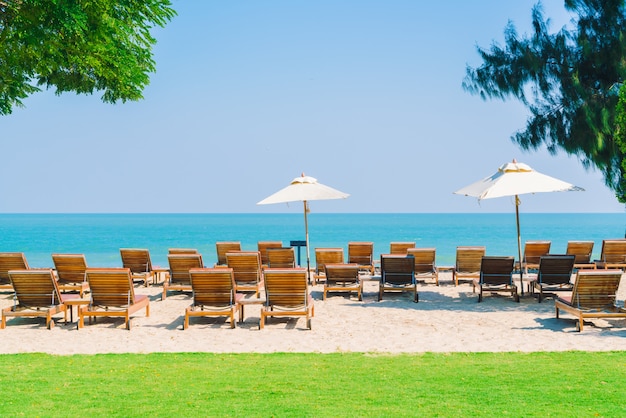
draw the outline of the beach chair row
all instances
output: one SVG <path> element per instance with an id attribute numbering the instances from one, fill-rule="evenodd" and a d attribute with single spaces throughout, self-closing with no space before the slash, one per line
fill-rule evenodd
<path id="1" fill-rule="evenodd" d="M 90 320 L 98 316 L 122 316 L 127 329 L 131 328 L 131 315 L 145 307 L 147 317 L 150 311 L 148 295 L 135 295 L 131 270 L 127 268 L 87 268 L 85 275 L 90 287 L 90 299 L 81 299 L 78 294 L 61 293 L 54 272 L 50 269 L 9 270 L 9 275 L 15 294 L 14 305 L 3 309 L 0 328 L 4 329 L 8 318 L 18 316 L 30 316 L 45 317 L 47 328 L 53 328 L 52 315 L 63 312 L 66 323 L 68 307 L 78 306 L 78 329 L 84 327 L 85 316 Z M 263 329 L 267 316 L 306 316 L 307 329 L 311 329 L 311 319 L 314 314 L 314 305 L 308 286 L 308 270 L 300 268 L 275 269 L 270 267 L 264 270 L 265 293 L 263 298 L 244 299 L 243 293 L 238 292 L 233 268 L 228 267 L 192 268 L 188 270 L 192 303 L 185 311 L 183 329 L 188 329 L 191 316 L 229 316 L 231 328 L 235 328 L 235 313 L 239 311 L 239 320 L 243 322 L 243 310 L 247 301 L 262 304 L 258 328 Z M 582 331 L 585 318 L 626 318 L 626 309 L 616 306 L 616 293 L 622 277 L 622 270 L 578 270 L 570 294 L 558 297 L 555 301 L 556 318 L 562 310 L 577 316 L 577 330 Z M 411 255 L 382 255 L 381 260 L 381 275 L 379 301 L 385 291 L 413 292 L 413 301 L 418 302 L 417 290 Z M 517 296 L 516 288 L 512 281 L 513 257 L 495 257 L 483 256 L 480 279 L 476 282 L 481 289 L 478 301 L 482 299 L 483 291 L 511 291 L 512 296 Z M 568 285 L 574 261 L 572 256 L 547 256 L 541 259 L 539 282 L 548 285 Z M 359 281 L 358 264 L 328 264 L 327 269 L 327 282 L 333 275 L 331 265 L 345 271 L 333 278 L 337 280 L 362 285 Z M 541 280 L 541 274 L 545 260 L 554 261 Z M 569 262 L 569 271 L 560 271 L 566 258 Z M 353 289 L 342 288 L 336 290 L 349 291 Z M 564 290 L 560 287 L 553 290 Z"/>
<path id="2" fill-rule="evenodd" d="M 75 293 L 62 293 L 58 284 L 56 276 L 52 269 L 33 269 L 11 270 L 7 272 L 15 293 L 13 305 L 3 309 L 0 329 L 5 329 L 8 317 L 44 317 L 48 330 L 54 326 L 53 315 L 63 313 L 66 324 L 68 309 L 72 314 L 72 306 L 78 306 L 78 329 L 83 328 L 85 317 L 90 321 L 97 316 L 123 317 L 126 328 L 131 329 L 131 315 L 144 308 L 147 317 L 150 312 L 150 301 L 147 295 L 135 294 L 132 273 L 129 268 L 87 268 L 84 274 L 90 290 L 88 300 Z M 188 329 L 190 317 L 203 316 L 229 316 L 231 327 L 235 328 L 235 311 L 239 312 L 240 321 L 243 321 L 244 294 L 237 291 L 233 269 L 228 267 L 207 268 L 197 267 L 188 270 L 189 290 L 192 294 L 192 305 L 185 310 L 183 329 Z M 309 292 L 307 270 L 301 268 L 279 269 L 267 269 L 264 273 L 265 297 L 251 300 L 262 305 L 259 327 L 263 329 L 266 317 L 277 316 L 306 316 L 307 329 L 311 329 L 311 319 L 314 314 L 313 300 Z"/>
<path id="3" fill-rule="evenodd" d="M 337 258 L 330 258 L 318 263 L 313 278 L 325 279 L 324 294 L 325 299 L 327 291 L 355 291 L 361 301 L 363 273 L 370 273 L 369 265 L 364 272 L 363 266 L 356 263 L 343 263 L 343 249 L 315 249 L 320 251 L 319 259 L 324 260 L 324 253 L 334 253 Z M 475 252 L 481 255 L 480 271 L 472 279 L 473 288 L 480 287 L 479 302 L 482 298 L 483 290 L 497 291 L 498 286 L 502 287 L 518 300 L 517 289 L 511 278 L 513 257 L 484 257 L 484 247 L 458 247 L 471 252 Z M 381 271 L 379 291 L 379 301 L 386 291 L 412 291 L 416 303 L 418 299 L 416 283 L 415 258 L 407 247 L 407 255 L 381 255 Z M 254 291 L 257 299 L 263 282 L 263 270 L 260 266 L 260 252 L 231 251 L 226 253 L 226 266 L 238 272 L 234 287 L 235 291 Z M 175 249 L 168 257 L 170 268 L 165 271 L 169 279 L 164 283 L 163 300 L 169 290 L 193 291 L 189 274 L 191 269 L 204 269 L 201 256 L 197 251 Z M 57 278 L 62 276 L 74 282 L 63 284 L 71 287 L 63 290 L 74 290 L 80 292 L 80 297 L 89 285 L 85 275 L 86 263 L 83 255 L 52 255 L 55 262 Z M 122 249 L 122 259 L 136 262 L 139 271 L 135 273 L 128 267 L 132 279 L 138 276 L 147 285 L 149 276 L 155 274 L 147 268 L 150 266 L 148 250 Z M 547 281 L 549 271 L 540 267 L 543 261 L 551 259 L 563 259 L 574 264 L 574 256 L 543 256 L 540 261 L 538 278 L 532 282 L 534 289 L 539 288 L 539 302 L 546 284 L 555 284 Z M 490 271 L 489 265 L 499 264 L 511 265 L 510 271 L 501 273 Z M 12 268 L 29 268 L 22 253 L 13 253 L 15 259 L 21 258 L 21 264 L 14 260 Z M 67 263 L 70 258 L 80 259 L 81 263 L 70 268 L 57 261 L 57 257 Z M 570 274 L 561 274 L 565 279 L 557 286 L 568 290 Z M 457 264 L 453 270 L 456 284 L 460 273 L 472 273 L 468 271 L 462 271 Z M 405 262 L 405 266 L 395 272 L 390 266 Z M 187 260 L 179 270 L 176 266 L 177 261 Z M 59 274 L 64 268 L 68 271 L 68 275 Z M 138 253 L 142 253 L 143 259 L 139 262 Z M 127 252 L 131 253 L 132 257 L 123 255 Z M 1 254 L 0 259 L 5 258 L 6 254 Z M 306 272 L 309 279 L 312 272 Z M 180 278 L 175 277 L 180 270 Z"/>

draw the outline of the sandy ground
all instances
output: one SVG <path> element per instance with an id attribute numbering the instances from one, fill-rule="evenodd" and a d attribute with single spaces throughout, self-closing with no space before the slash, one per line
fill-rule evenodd
<path id="1" fill-rule="evenodd" d="M 46 330 L 43 319 L 9 318 L 6 329 L 0 331 L 0 353 L 42 352 L 54 354 L 102 353 L 199 352 L 232 353 L 237 352 L 378 352 L 401 353 L 430 352 L 471 352 L 588 350 L 592 351 L 623 350 L 626 345 L 626 320 L 592 320 L 586 323 L 582 333 L 575 332 L 575 318 L 563 312 L 556 320 L 553 300 L 549 298 L 540 303 L 528 294 L 518 304 L 504 294 L 488 296 L 479 304 L 470 284 L 464 283 L 456 287 L 450 282 L 450 273 L 442 273 L 439 288 L 433 284 L 420 285 L 418 303 L 413 303 L 408 294 L 386 295 L 383 301 L 377 302 L 378 282 L 365 282 L 363 302 L 359 302 L 354 295 L 332 294 L 323 302 L 321 283 L 311 288 L 315 303 L 315 316 L 312 321 L 312 330 L 307 330 L 305 318 L 270 318 L 264 329 L 259 331 L 259 306 L 246 306 L 244 322 L 232 330 L 224 318 L 192 318 L 190 329 L 182 331 L 184 309 L 190 305 L 191 298 L 188 294 L 174 293 L 164 301 L 160 300 L 161 286 L 137 287 L 135 292 L 151 295 L 150 316 L 146 318 L 143 310 L 135 314 L 130 332 L 126 330 L 121 319 L 99 318 L 97 323 L 78 330 L 75 322 L 64 325 L 61 314 L 53 330 Z M 4 292 L 0 297 L 0 307 L 12 305 L 12 295 Z M 622 280 L 617 299 L 622 303 L 626 297 L 626 280 Z"/>

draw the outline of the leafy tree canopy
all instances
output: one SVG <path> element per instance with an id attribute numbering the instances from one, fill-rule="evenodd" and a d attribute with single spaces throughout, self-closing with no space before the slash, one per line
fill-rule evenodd
<path id="1" fill-rule="evenodd" d="M 553 33 L 549 32 L 549 21 L 544 19 L 540 2 L 532 10 L 532 34 L 520 36 L 510 21 L 505 29 L 505 47 L 493 43 L 488 50 L 477 47 L 483 62 L 479 68 L 468 67 L 463 87 L 472 94 L 478 94 L 484 99 L 518 99 L 531 111 L 525 130 L 515 133 L 512 139 L 524 149 L 538 149 L 544 145 L 551 154 L 561 150 L 578 157 L 585 167 L 595 166 L 603 173 L 607 185 L 613 189 L 621 202 L 626 201 L 626 183 L 623 179 L 626 168 L 622 166 L 626 148 L 621 149 L 616 139 L 616 108 L 621 85 L 626 75 L 626 22 L 624 0 L 564 0 L 565 8 L 576 16 L 570 26 Z"/>
<path id="2" fill-rule="evenodd" d="M 149 32 L 156 26 L 162 27 L 176 15 L 169 0 L 0 0 L 0 115 L 11 113 L 14 106 L 22 106 L 22 99 L 41 89 L 37 86 L 56 87 L 56 94 L 72 91 L 78 93 L 92 94 L 96 90 L 103 92 L 102 101 L 109 103 L 142 99 L 142 89 L 149 83 L 149 73 L 156 71 L 151 49 L 156 41 Z"/>

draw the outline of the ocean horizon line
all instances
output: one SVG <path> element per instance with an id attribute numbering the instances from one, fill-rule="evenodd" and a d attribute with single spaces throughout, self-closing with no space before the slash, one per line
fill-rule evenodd
<path id="1" fill-rule="evenodd" d="M 302 215 L 301 211 L 281 211 L 277 212 L 0 212 L 0 216 L 5 215 L 268 215 L 287 214 Z M 514 214 L 514 211 L 483 212 L 337 212 L 309 211 L 309 215 L 321 214 L 330 215 L 379 215 L 476 215 L 509 214 Z M 520 215 L 534 214 L 541 215 L 548 215 L 555 214 L 559 215 L 566 214 L 578 215 L 611 214 L 626 214 L 626 206 L 623 212 L 610 211 L 604 212 L 573 212 L 569 211 L 563 212 L 548 212 L 520 211 Z"/>

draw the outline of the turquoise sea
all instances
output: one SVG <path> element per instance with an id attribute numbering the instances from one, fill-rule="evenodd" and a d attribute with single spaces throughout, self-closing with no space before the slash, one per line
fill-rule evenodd
<path id="1" fill-rule="evenodd" d="M 282 240 L 285 246 L 292 240 L 304 240 L 304 218 L 302 213 L 274 214 L 0 214 L 0 252 L 24 252 L 31 267 L 52 267 L 51 253 L 84 253 L 90 266 L 121 266 L 119 249 L 127 247 L 148 248 L 155 265 L 167 266 L 167 250 L 172 247 L 196 248 L 202 253 L 206 266 L 216 262 L 215 241 L 240 241 L 243 249 L 255 249 L 259 240 Z M 417 247 L 436 247 L 438 265 L 454 265 L 456 246 L 461 245 L 485 245 L 489 255 L 517 255 L 515 213 L 479 214 L 339 214 L 312 213 L 308 217 L 311 249 L 318 247 L 343 247 L 347 253 L 347 242 L 352 241 L 373 241 L 376 255 L 388 252 L 390 241 L 415 241 Z M 568 240 L 591 240 L 595 242 L 594 257 L 599 257 L 602 239 L 623 238 L 626 228 L 626 214 L 617 213 L 603 214 L 528 214 L 520 213 L 522 240 L 552 240 L 552 253 L 564 253 Z M 312 264 L 315 252 L 311 250 Z M 302 248 L 303 264 L 306 259 Z"/>

